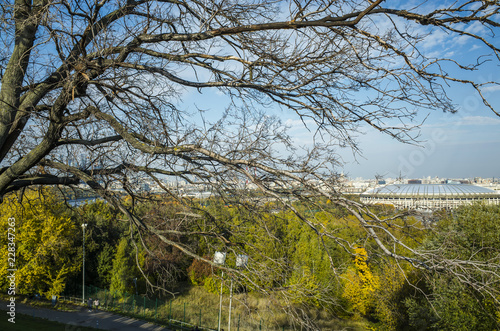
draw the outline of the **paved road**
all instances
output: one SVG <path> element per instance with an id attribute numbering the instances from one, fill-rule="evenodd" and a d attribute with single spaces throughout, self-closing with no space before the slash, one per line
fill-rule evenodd
<path id="1" fill-rule="evenodd" d="M 75 307 L 76 311 L 70 312 L 59 311 L 50 309 L 33 307 L 22 304 L 16 302 L 16 313 L 18 313 L 42 318 L 67 324 L 72 324 L 65 330 L 70 331 L 79 331 L 78 326 L 92 327 L 105 330 L 128 331 L 144 330 L 151 331 L 170 331 L 167 328 L 147 322 L 102 311 L 94 312 L 89 312 L 85 307 Z M 7 301 L 0 301 L 0 310 L 7 310 Z"/>

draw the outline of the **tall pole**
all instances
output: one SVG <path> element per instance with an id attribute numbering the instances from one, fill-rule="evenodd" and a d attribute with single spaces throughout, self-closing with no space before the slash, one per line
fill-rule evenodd
<path id="1" fill-rule="evenodd" d="M 84 305 L 85 303 L 85 230 L 87 226 L 87 225 L 85 222 L 83 225 L 82 223 L 83 235 L 83 265 L 82 272 L 83 276 L 82 285 L 82 301 Z"/>
<path id="2" fill-rule="evenodd" d="M 236 267 L 239 268 L 245 268 L 248 262 L 248 256 L 244 254 L 238 254 L 236 257 Z M 231 276 L 230 294 L 229 311 L 228 330 L 229 331 L 230 331 L 231 325 L 231 313 L 232 297 L 232 293 L 233 279 Z M 238 320 L 238 331 L 239 329 L 239 318 Z"/>
<path id="3" fill-rule="evenodd" d="M 219 312 L 219 316 L 218 331 L 222 330 L 221 329 L 221 321 L 222 305 L 222 297 L 223 285 L 223 281 L 221 281 L 220 299 Z M 222 270 L 222 272 L 222 280 L 224 274 Z"/>
<path id="4" fill-rule="evenodd" d="M 233 280 L 231 277 L 230 289 L 230 293 L 229 310 L 228 327 L 228 331 L 232 330 L 231 329 L 231 312 L 232 296 L 232 290 L 233 284 Z"/>
<path id="5" fill-rule="evenodd" d="M 221 329 L 221 323 L 222 305 L 222 301 L 223 281 L 224 273 L 222 269 L 221 285 L 220 296 L 219 310 L 218 325 L 218 331 L 222 330 Z M 216 251 L 214 255 L 214 263 L 223 266 L 225 261 L 226 256 L 226 252 L 220 252 Z"/>

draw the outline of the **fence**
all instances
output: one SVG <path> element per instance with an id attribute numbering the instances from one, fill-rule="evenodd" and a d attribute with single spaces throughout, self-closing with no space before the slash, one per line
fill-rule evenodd
<path id="1" fill-rule="evenodd" d="M 178 300 L 162 300 L 157 298 L 151 299 L 143 295 L 135 295 L 127 293 L 112 292 L 92 286 L 85 286 L 85 306 L 90 296 L 92 300 L 99 299 L 99 309 L 117 313 L 165 325 L 174 330 L 193 330 L 196 326 L 200 330 L 217 330 L 219 322 L 219 307 L 191 304 L 187 302 L 178 302 Z M 272 326 L 262 319 L 248 318 L 251 316 L 241 316 L 241 314 L 233 314 L 231 318 L 231 329 L 236 331 L 257 330 L 289 330 L 289 328 Z M 82 303 L 81 290 L 79 296 L 78 293 L 64 293 L 60 296 L 60 300 L 71 301 L 75 303 Z M 228 325 L 227 311 L 222 314 L 221 323 L 221 329 L 226 330 Z"/>

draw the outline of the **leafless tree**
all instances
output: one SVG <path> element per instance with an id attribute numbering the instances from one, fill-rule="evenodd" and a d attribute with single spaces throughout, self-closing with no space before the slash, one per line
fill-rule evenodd
<path id="1" fill-rule="evenodd" d="M 362 125 L 369 126 L 402 142 L 412 142 L 418 135 L 418 123 L 412 121 L 419 110 L 454 112 L 457 108 L 446 94 L 448 86 L 467 85 L 473 88 L 486 107 L 500 116 L 486 97 L 484 88 L 498 88 L 498 77 L 484 81 L 471 80 L 469 73 L 500 59 L 496 33 L 499 27 L 499 5 L 497 1 L 456 1 L 445 4 L 424 1 L 414 2 L 407 9 L 402 2 L 377 1 L 159 0 L 104 0 L 100 1 L 44 0 L 2 1 L 0 66 L 1 74 L 0 109 L 0 195 L 37 185 L 59 185 L 72 186 L 84 183 L 125 214 L 139 232 L 153 234 L 162 241 L 197 259 L 203 259 L 190 247 L 174 240 L 176 229 L 161 229 L 135 216 L 133 206 L 125 205 L 117 192 L 117 186 L 136 198 L 142 197 L 136 184 L 146 177 L 154 181 L 170 196 L 186 206 L 186 220 L 202 216 L 213 223 L 189 235 L 216 238 L 221 248 L 235 247 L 222 221 L 204 214 L 167 181 L 180 180 L 203 187 L 228 203 L 256 211 L 269 201 L 291 210 L 315 231 L 321 240 L 333 240 L 347 249 L 353 244 L 324 230 L 320 223 L 306 216 L 292 204 L 295 199 L 313 203 L 313 197 L 321 196 L 352 212 L 383 254 L 419 267 L 438 268 L 445 262 L 405 247 L 392 233 L 389 220 L 383 220 L 339 193 L 337 180 L 340 161 L 335 153 L 338 146 L 358 149 L 353 134 Z M 465 39 L 482 50 L 475 58 L 429 53 L 426 45 L 438 32 L 455 41 Z M 279 118 L 271 115 L 272 110 L 280 110 L 284 117 L 299 118 L 314 135 L 313 142 L 302 150 L 296 145 Z M 197 112 L 187 107 L 191 95 L 213 90 L 223 96 L 220 107 L 201 107 Z M 464 263 L 463 268 L 483 266 Z"/>

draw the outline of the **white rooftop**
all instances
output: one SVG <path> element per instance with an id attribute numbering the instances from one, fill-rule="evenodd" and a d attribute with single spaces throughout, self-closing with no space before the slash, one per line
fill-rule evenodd
<path id="1" fill-rule="evenodd" d="M 456 196 L 463 195 L 461 196 L 476 195 L 497 195 L 498 193 L 488 188 L 467 184 L 391 184 L 385 186 L 369 190 L 363 193 L 362 195 L 385 195 L 402 196 L 407 195 L 416 196 L 431 196 L 435 195 L 446 196 Z"/>

